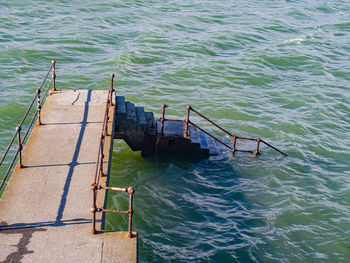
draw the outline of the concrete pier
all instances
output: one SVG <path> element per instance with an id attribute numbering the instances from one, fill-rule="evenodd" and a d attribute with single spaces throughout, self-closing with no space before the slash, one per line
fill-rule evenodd
<path id="1" fill-rule="evenodd" d="M 51 94 L 48 98 L 42 110 L 42 125 L 35 126 L 23 151 L 23 162 L 24 168 L 16 168 L 12 175 L 0 200 L 0 262 L 137 262 L 137 235 L 133 238 L 126 238 L 126 232 L 90 234 L 92 193 L 90 187 L 93 181 L 99 144 L 99 138 L 101 134 L 108 91 L 96 91 L 79 90 L 75 91 L 58 91 Z M 110 163 L 110 153 L 113 146 L 113 132 L 111 136 L 107 136 L 105 147 L 105 166 L 109 171 Z M 109 131 L 114 130 L 114 112 L 109 121 Z M 103 205 L 105 198 L 104 193 L 99 198 L 99 203 Z M 101 216 L 97 220 L 101 224 Z"/>

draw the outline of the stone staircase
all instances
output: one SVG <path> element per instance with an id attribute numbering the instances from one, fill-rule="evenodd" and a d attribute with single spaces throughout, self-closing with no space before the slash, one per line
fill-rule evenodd
<path id="1" fill-rule="evenodd" d="M 210 155 L 217 155 L 223 148 L 215 140 L 193 126 L 189 124 L 189 136 L 184 136 L 185 132 L 185 122 L 181 120 L 176 121 L 172 120 L 164 120 L 163 132 L 161 126 L 161 120 L 155 120 L 153 112 L 145 112 L 143 107 L 136 107 L 133 103 L 126 101 L 124 96 L 116 96 L 116 120 L 115 139 L 123 139 L 133 151 L 142 151 L 142 155 L 145 156 L 172 154 L 202 158 L 208 157 Z"/>

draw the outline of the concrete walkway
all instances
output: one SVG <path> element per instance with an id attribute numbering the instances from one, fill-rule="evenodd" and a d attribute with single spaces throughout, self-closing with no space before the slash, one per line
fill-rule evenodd
<path id="1" fill-rule="evenodd" d="M 71 91 L 55 92 L 49 96 L 42 110 L 42 126 L 35 126 L 23 152 L 23 160 L 24 168 L 15 170 L 0 200 L 0 262 L 137 262 L 137 238 L 127 239 L 125 233 L 109 233 L 93 235 L 89 233 L 92 215 L 90 211 L 92 200 L 92 193 L 90 189 L 93 179 L 104 115 L 107 97 L 107 91 Z M 113 146 L 113 140 L 110 135 L 108 138 L 109 152 Z M 115 124 L 112 117 L 109 124 L 112 130 Z M 105 160 L 108 164 L 110 157 L 107 153 Z"/>

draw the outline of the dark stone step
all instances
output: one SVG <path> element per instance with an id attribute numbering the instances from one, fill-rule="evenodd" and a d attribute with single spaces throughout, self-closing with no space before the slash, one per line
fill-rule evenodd
<path id="1" fill-rule="evenodd" d="M 145 112 L 144 107 L 136 107 L 133 103 L 126 101 L 124 96 L 116 96 L 116 109 L 117 107 L 115 139 L 124 139 L 133 151 L 141 150 L 143 156 L 151 156 L 156 155 L 171 154 L 189 157 L 198 158 L 208 157 L 210 155 L 217 155 L 226 149 L 212 138 L 191 124 L 189 126 L 189 136 L 184 136 L 185 128 L 185 122 L 180 120 L 176 121 L 165 120 L 163 134 L 161 130 L 161 120 L 155 120 L 153 112 Z"/>
<path id="2" fill-rule="evenodd" d="M 143 107 L 135 107 L 136 116 L 137 118 L 137 122 L 140 127 L 140 128 L 144 129 L 146 126 L 146 121 L 144 109 Z"/>
<path id="3" fill-rule="evenodd" d="M 212 138 L 210 136 L 206 135 L 206 139 L 208 144 L 209 150 L 209 154 L 212 155 L 217 155 L 219 153 L 218 150 L 216 143 L 216 141 Z"/>
<path id="4" fill-rule="evenodd" d="M 163 136 L 178 136 L 183 137 L 184 133 L 184 122 L 182 121 L 164 121 L 164 132 Z M 161 135 L 161 120 L 157 120 L 156 122 L 157 130 L 157 135 Z"/>
<path id="5" fill-rule="evenodd" d="M 145 112 L 146 127 L 145 129 L 143 146 L 142 147 L 142 156 L 146 157 L 155 155 L 156 139 L 155 132 L 156 134 L 156 128 L 154 116 L 153 112 Z"/>
<path id="6" fill-rule="evenodd" d="M 116 96 L 116 114 L 115 139 L 123 139 L 125 135 L 125 131 L 128 129 L 128 125 L 126 117 L 126 110 L 125 97 L 123 96 Z"/>
<path id="7" fill-rule="evenodd" d="M 201 131 L 198 131 L 200 139 L 200 144 L 202 149 L 209 149 L 208 143 L 206 138 L 206 134 Z"/>
<path id="8" fill-rule="evenodd" d="M 123 96 L 116 96 L 116 106 L 117 114 L 126 114 L 126 112 L 125 97 Z"/>
<path id="9" fill-rule="evenodd" d="M 210 153 L 209 147 L 206 139 L 206 134 L 201 131 L 198 131 L 199 137 L 200 137 L 200 141 L 201 155 L 204 156 L 208 156 Z"/>
<path id="10" fill-rule="evenodd" d="M 200 146 L 200 139 L 197 128 L 191 125 L 189 127 L 190 137 L 191 143 L 195 144 L 199 144 Z"/>
<path id="11" fill-rule="evenodd" d="M 190 127 L 189 125 L 190 140 L 191 144 L 190 142 L 191 147 L 190 150 L 192 153 L 192 154 L 200 156 L 202 155 L 200 144 L 200 139 L 197 128 L 191 125 Z"/>
<path id="12" fill-rule="evenodd" d="M 151 130 L 155 130 L 156 126 L 155 128 L 155 121 L 153 112 L 145 112 L 146 125 L 146 129 Z"/>
<path id="13" fill-rule="evenodd" d="M 136 122 L 136 118 L 135 105 L 132 103 L 128 101 L 125 103 L 126 107 L 126 111 L 127 119 L 131 121 Z"/>

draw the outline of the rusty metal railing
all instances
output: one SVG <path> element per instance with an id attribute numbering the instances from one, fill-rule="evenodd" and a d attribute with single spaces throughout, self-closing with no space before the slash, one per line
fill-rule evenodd
<path id="1" fill-rule="evenodd" d="M 52 60 L 50 67 L 40 86 L 36 91 L 35 95 L 26 111 L 24 116 L 19 124 L 16 128 L 16 130 L 9 143 L 0 161 L 0 167 L 2 166 L 12 147 L 17 137 L 18 142 L 17 145 L 17 149 L 13 157 L 10 162 L 10 164 L 3 177 L 0 187 L 0 193 L 3 188 L 12 169 L 18 157 L 19 157 L 18 164 L 18 168 L 23 168 L 23 162 L 22 157 L 23 145 L 24 145 L 32 127 L 36 120 L 38 120 L 38 125 L 42 125 L 41 118 L 41 110 L 46 98 L 51 85 L 53 85 L 53 91 L 56 91 L 55 81 L 56 77 L 55 71 L 56 61 Z M 34 114 L 25 132 L 22 138 L 23 132 L 24 122 L 26 121 L 35 103 L 37 101 L 36 105 L 36 109 Z M 47 80 L 49 75 L 52 70 L 52 73 L 50 81 L 43 96 L 41 97 L 42 88 Z"/>
<path id="2" fill-rule="evenodd" d="M 104 186 L 101 185 L 100 178 L 107 175 L 107 173 L 104 173 L 103 167 L 104 159 L 104 149 L 106 136 L 110 136 L 113 134 L 108 134 L 108 126 L 110 106 L 113 106 L 113 102 L 112 98 L 114 92 L 113 85 L 114 74 L 111 74 L 110 83 L 105 112 L 103 124 L 102 131 L 100 138 L 98 153 L 96 164 L 96 168 L 94 178 L 94 182 L 91 186 L 91 189 L 93 192 L 92 206 L 91 211 L 93 215 L 92 220 L 92 225 L 91 234 L 97 234 L 96 223 L 96 213 L 101 212 L 106 212 L 126 214 L 130 217 L 129 218 L 128 237 L 132 238 L 132 217 L 134 213 L 133 208 L 133 194 L 135 193 L 135 189 L 133 187 L 123 188 Z M 106 209 L 97 207 L 97 195 L 99 190 L 109 190 L 114 191 L 129 192 L 129 210 L 125 211 Z"/>
<path id="3" fill-rule="evenodd" d="M 162 104 L 162 110 L 161 125 L 161 132 L 162 136 L 164 133 L 164 129 L 165 113 L 165 109 L 169 106 L 165 104 Z"/>
<path id="4" fill-rule="evenodd" d="M 189 137 L 189 124 L 193 125 L 194 126 L 223 145 L 231 150 L 233 154 L 237 151 L 238 152 L 248 152 L 252 153 L 256 156 L 260 154 L 259 151 L 260 144 L 263 143 L 269 147 L 275 150 L 281 154 L 285 156 L 289 156 L 288 155 L 260 138 L 250 138 L 234 135 L 229 132 L 211 120 L 200 113 L 194 109 L 189 105 L 187 107 L 187 114 L 185 122 L 185 132 L 184 136 Z M 232 147 L 231 147 L 217 138 L 206 131 L 191 121 L 190 120 L 190 111 L 194 112 L 196 114 L 210 123 L 214 126 L 233 138 L 233 143 Z M 249 150 L 241 150 L 236 148 L 236 144 L 238 139 L 245 140 L 254 141 L 258 142 L 257 143 L 255 151 Z"/>

